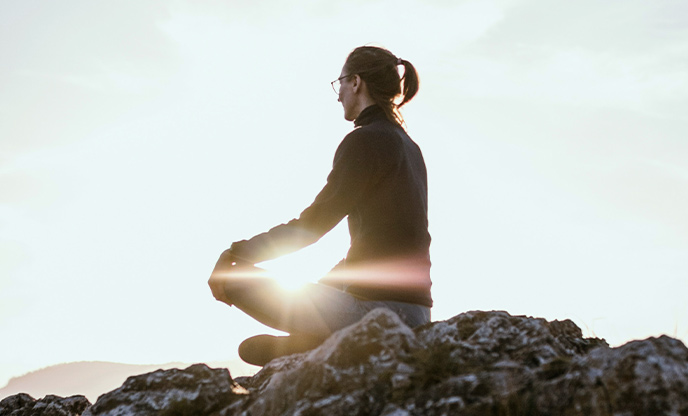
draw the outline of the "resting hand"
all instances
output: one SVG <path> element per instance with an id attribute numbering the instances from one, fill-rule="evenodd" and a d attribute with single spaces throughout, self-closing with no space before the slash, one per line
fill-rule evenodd
<path id="1" fill-rule="evenodd" d="M 237 265 L 238 260 L 235 257 L 230 248 L 221 254 L 209 279 L 208 284 L 212 293 L 216 300 L 230 304 L 224 289 L 227 276 L 230 270 Z"/>

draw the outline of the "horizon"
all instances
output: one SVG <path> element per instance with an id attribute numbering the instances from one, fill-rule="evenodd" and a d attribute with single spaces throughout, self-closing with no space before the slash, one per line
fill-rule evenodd
<path id="1" fill-rule="evenodd" d="M 684 59 L 688 46 L 687 4 L 677 1 L 555 4 L 539 0 L 471 0 L 454 3 L 380 0 L 361 2 L 241 4 L 142 1 L 112 4 L 73 0 L 59 3 L 36 1 L 0 4 L 0 49 L 2 53 L 0 110 L 0 333 L 7 337 L 0 351 L 0 387 L 14 377 L 60 363 L 100 361 L 134 364 L 162 362 L 214 362 L 234 360 L 240 340 L 261 333 L 277 334 L 235 309 L 214 301 L 206 282 L 219 255 L 234 241 L 248 238 L 300 215 L 324 184 L 338 144 L 351 129 L 330 86 L 351 49 L 364 44 L 382 45 L 418 68 L 420 92 L 402 111 L 411 137 L 422 149 L 428 169 L 434 320 L 443 320 L 469 310 L 505 310 L 511 314 L 574 321 L 587 337 L 605 338 L 612 346 L 663 334 L 688 342 L 688 186 L 688 73 Z M 315 245 L 266 265 L 276 272 L 302 271 L 303 281 L 314 281 L 347 254 L 348 236 L 345 221 Z"/>

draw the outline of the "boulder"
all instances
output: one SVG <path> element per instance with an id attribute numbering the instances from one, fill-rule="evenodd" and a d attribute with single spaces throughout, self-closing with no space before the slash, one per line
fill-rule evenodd
<path id="1" fill-rule="evenodd" d="M 411 415 L 476 414 L 533 414 L 526 392 L 541 380 L 548 380 L 566 372 L 566 367 L 573 358 L 587 353 L 597 347 L 609 348 L 604 340 L 583 338 L 581 330 L 570 321 L 556 321 L 512 316 L 505 312 L 467 312 L 446 321 L 427 324 L 413 331 L 403 324 L 396 315 L 383 308 L 373 311 L 357 324 L 336 333 L 320 347 L 310 352 L 274 360 L 253 377 L 247 386 L 251 393 L 244 408 L 246 414 L 313 414 L 342 415 L 356 414 Z"/>
<path id="2" fill-rule="evenodd" d="M 48 395 L 38 401 L 26 393 L 21 393 L 6 398 L 0 401 L 0 416 L 79 416 L 92 404 L 84 396 L 78 395 L 65 398 L 53 395 Z"/>
<path id="3" fill-rule="evenodd" d="M 212 369 L 203 364 L 197 364 L 184 369 L 159 370 L 146 374 L 129 377 L 121 387 L 99 397 L 95 404 L 84 412 L 82 416 L 167 415 L 205 415 L 229 406 L 234 402 L 246 395 L 246 391 L 242 387 L 233 382 L 227 369 Z"/>

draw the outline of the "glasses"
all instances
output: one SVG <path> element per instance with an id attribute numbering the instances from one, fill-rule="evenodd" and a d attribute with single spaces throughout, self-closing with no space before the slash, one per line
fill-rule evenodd
<path id="1" fill-rule="evenodd" d="M 344 75 L 331 82 L 331 85 L 334 91 L 337 95 L 339 95 L 341 84 L 341 80 L 349 77 L 351 75 Z"/>

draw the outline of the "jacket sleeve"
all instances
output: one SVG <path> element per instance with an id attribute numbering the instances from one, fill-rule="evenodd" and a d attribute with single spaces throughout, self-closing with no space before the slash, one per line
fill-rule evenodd
<path id="1" fill-rule="evenodd" d="M 234 255 L 249 262 L 254 263 L 270 260 L 295 251 L 314 243 L 337 225 L 344 217 L 348 215 L 367 191 L 376 168 L 376 152 L 371 151 L 368 140 L 355 130 L 342 141 L 336 152 L 332 170 L 328 176 L 326 184 L 310 206 L 303 211 L 298 218 L 277 226 L 248 240 L 239 241 L 232 244 L 231 249 Z"/>

